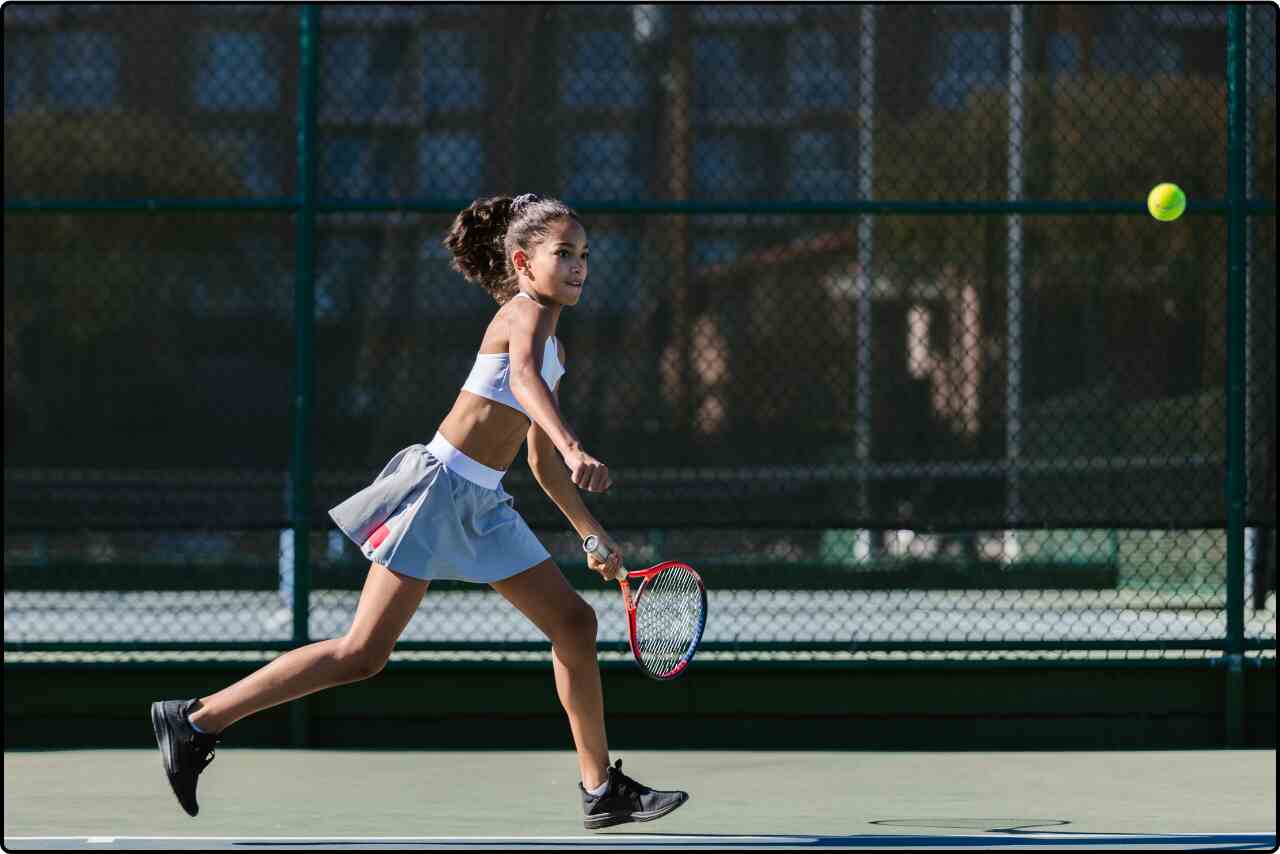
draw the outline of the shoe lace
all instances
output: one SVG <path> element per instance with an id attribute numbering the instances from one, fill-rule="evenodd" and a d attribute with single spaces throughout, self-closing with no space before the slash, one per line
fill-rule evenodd
<path id="1" fill-rule="evenodd" d="M 221 738 L 216 736 L 204 738 L 197 737 L 192 739 L 192 743 L 194 747 L 200 754 L 200 770 L 201 772 L 209 766 L 215 757 L 215 745 L 220 742 Z"/>
<path id="2" fill-rule="evenodd" d="M 613 767 L 615 792 L 620 795 L 641 794 L 648 790 L 645 787 L 622 772 L 621 768 L 622 764 L 622 759 L 617 759 Z"/>

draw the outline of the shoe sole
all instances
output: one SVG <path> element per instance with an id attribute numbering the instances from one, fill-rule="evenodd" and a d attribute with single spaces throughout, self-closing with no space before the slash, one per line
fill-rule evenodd
<path id="1" fill-rule="evenodd" d="M 660 810 L 649 812 L 615 813 L 609 813 L 584 819 L 584 827 L 590 830 L 603 828 L 625 823 L 653 821 L 670 813 L 684 804 L 690 799 L 686 797 Z"/>
<path id="2" fill-rule="evenodd" d="M 171 731 L 165 716 L 162 702 L 153 702 L 150 709 L 152 722 L 157 744 L 162 756 L 162 761 L 166 776 L 173 791 L 184 811 L 194 818 L 198 813 L 198 804 L 192 810 L 183 801 L 176 782 L 176 776 L 172 770 L 175 764 Z"/>

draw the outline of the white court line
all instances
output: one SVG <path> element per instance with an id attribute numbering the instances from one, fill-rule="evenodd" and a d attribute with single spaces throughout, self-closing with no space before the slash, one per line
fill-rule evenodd
<path id="1" fill-rule="evenodd" d="M 543 850 L 620 847 L 673 848 L 684 850 L 714 850 L 733 849 L 764 850 L 788 847 L 806 847 L 829 850 L 855 849 L 906 850 L 959 848 L 973 850 L 1087 850 L 1098 847 L 1110 850 L 1208 850 L 1216 848 L 1239 850 L 1273 850 L 1276 846 L 1276 833 L 1161 833 L 1157 834 L 1047 833 L 944 835 L 861 834 L 838 836 L 816 835 L 645 835 L 601 834 L 566 837 L 270 837 L 211 837 L 197 836 L 109 837 L 53 836 L 4 837 L 6 848 L 15 849 L 14 843 L 60 843 L 113 844 L 126 849 L 141 846 L 152 850 L 183 845 L 218 843 L 229 849 L 263 849 L 278 846 L 299 850 L 308 845 L 321 849 L 339 844 L 345 850 L 371 846 L 399 845 L 426 849 L 457 846 L 504 850 Z"/>

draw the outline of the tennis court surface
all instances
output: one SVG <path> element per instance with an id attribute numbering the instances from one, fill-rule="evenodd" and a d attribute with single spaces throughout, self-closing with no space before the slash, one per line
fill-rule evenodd
<path id="1" fill-rule="evenodd" d="M 245 849 L 511 849 L 869 849 L 1066 850 L 1274 850 L 1276 846 L 1276 759 L 1274 751 L 1026 752 L 935 752 L 613 751 L 630 774 L 655 787 L 686 788 L 690 803 L 656 823 L 624 825 L 594 833 L 582 830 L 575 758 L 571 751 L 343 751 L 230 749 L 224 748 L 200 780 L 200 816 L 187 818 L 169 791 L 155 750 L 14 751 L 5 753 L 5 846 L 8 850 Z M 616 744 L 626 745 L 625 733 L 610 733 Z"/>

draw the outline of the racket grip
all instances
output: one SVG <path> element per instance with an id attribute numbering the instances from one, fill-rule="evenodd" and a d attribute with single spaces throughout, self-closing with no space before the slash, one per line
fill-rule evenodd
<path id="1" fill-rule="evenodd" d="M 593 534 L 586 537 L 583 541 L 583 551 L 594 556 L 603 562 L 609 558 L 611 551 L 601 540 L 598 536 Z M 626 576 L 625 568 L 619 567 L 619 574 L 615 576 L 615 580 Z"/>
<path id="2" fill-rule="evenodd" d="M 595 556 L 601 560 L 607 560 L 612 551 L 602 542 L 598 536 L 593 534 L 586 537 L 583 541 L 583 551 Z"/>

